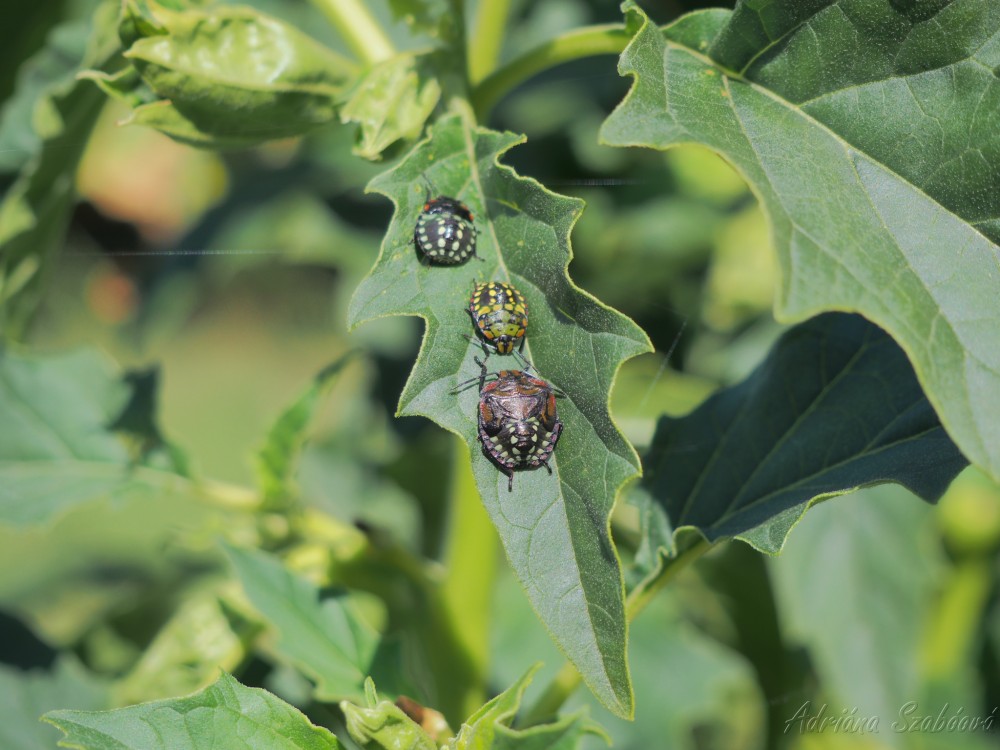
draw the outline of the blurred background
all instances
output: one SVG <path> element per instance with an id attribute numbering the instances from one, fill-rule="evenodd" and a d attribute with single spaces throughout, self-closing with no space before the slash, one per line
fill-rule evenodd
<path id="1" fill-rule="evenodd" d="M 370 164 L 351 155 L 352 129 L 332 127 L 304 139 L 222 154 L 192 150 L 147 129 L 117 127 L 123 111 L 107 104 L 77 175 L 80 198 L 54 279 L 27 340 L 39 352 L 97 346 L 126 368 L 160 367 L 159 421 L 164 435 L 184 448 L 204 476 L 241 486 L 253 483 L 249 458 L 272 421 L 321 368 L 352 347 L 363 350 L 333 386 L 301 465 L 299 484 L 310 501 L 337 518 L 384 529 L 411 550 L 434 559 L 441 555 L 456 438 L 422 418 L 394 418 L 395 404 L 419 347 L 422 323 L 415 319 L 387 319 L 347 332 L 344 315 L 353 289 L 374 261 L 392 208 L 384 198 L 363 192 L 367 181 L 393 163 Z M 578 696 L 621 748 L 995 748 L 972 733 L 896 733 L 901 709 L 915 701 L 910 717 L 938 712 L 988 718 L 1000 701 L 1000 490 L 969 469 L 934 508 L 893 486 L 873 489 L 813 508 L 795 529 L 782 556 L 768 560 L 740 543 L 730 544 L 688 570 L 632 628 L 632 665 L 637 701 L 636 722 L 620 722 L 581 692 Z M 686 414 L 714 390 L 745 378 L 782 330 L 769 313 L 777 280 L 767 223 L 743 180 L 712 153 L 688 146 L 663 154 L 598 146 L 597 129 L 628 88 L 609 56 L 561 66 L 529 82 L 497 105 L 489 126 L 527 134 L 528 142 L 510 153 L 507 163 L 558 192 L 583 198 L 588 206 L 573 234 L 574 282 L 639 322 L 658 350 L 624 364 L 613 394 L 611 411 L 641 453 L 660 414 Z M 17 532 L 0 528 L 0 684 L 22 697 L 1 709 L 0 748 L 33 748 L 15 729 L 39 714 L 13 675 L 52 664 L 59 649 L 71 650 L 88 666 L 111 673 L 129 668 L 210 560 L 202 547 L 176 538 L 199 530 L 201 509 L 181 502 L 166 507 L 94 507 L 75 510 L 49 527 Z M 493 688 L 502 690 L 536 660 L 546 661 L 534 686 L 543 685 L 563 662 L 501 560 L 492 637 Z M 515 1 L 504 56 L 509 59 L 551 36 L 580 25 L 621 20 L 615 3 L 593 0 Z M 92 1 L 34 2 L 0 36 L 0 96 L 7 101 L 18 84 L 17 72 L 58 20 L 86 14 Z M 334 47 L 343 46 L 307 3 L 290 0 L 244 2 L 286 19 Z M 815 730 L 805 720 L 820 715 L 878 721 L 878 731 Z M 677 1 L 641 4 L 661 23 L 707 3 Z M 403 47 L 413 41 L 379 0 L 371 4 Z M 625 502 L 615 525 L 624 541 L 637 521 Z M 18 155 L 7 152 L 0 188 L 10 187 Z M 254 665 L 263 685 L 272 668 Z"/>

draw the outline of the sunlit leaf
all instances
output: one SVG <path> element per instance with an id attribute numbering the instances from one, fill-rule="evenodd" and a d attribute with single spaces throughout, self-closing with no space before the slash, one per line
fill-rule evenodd
<path id="1" fill-rule="evenodd" d="M 921 666 L 915 656 L 926 633 L 928 617 L 940 577 L 942 556 L 927 530 L 931 519 L 927 508 L 915 503 L 901 488 L 883 487 L 862 491 L 856 496 L 814 509 L 793 534 L 781 556 L 769 561 L 785 637 L 808 648 L 824 686 L 837 705 L 856 709 L 859 716 L 878 716 L 886 726 L 899 718 L 899 709 L 909 701 L 919 699 Z"/>
<path id="2" fill-rule="evenodd" d="M 375 179 L 370 188 L 391 197 L 397 209 L 375 268 L 356 290 L 349 313 L 352 324 L 390 315 L 416 315 L 427 321 L 423 348 L 398 403 L 400 415 L 425 415 L 464 438 L 469 444 L 477 486 L 505 546 L 510 561 L 543 622 L 601 700 L 619 715 L 632 712 L 625 651 L 625 623 L 620 565 L 608 532 L 608 518 L 619 486 L 639 471 L 636 456 L 608 416 L 609 389 L 621 361 L 649 349 L 648 339 L 632 322 L 578 289 L 565 275 L 570 256 L 569 233 L 580 211 L 581 202 L 558 195 L 498 164 L 498 157 L 521 141 L 520 137 L 471 126 L 460 116 L 449 116 L 434 126 L 430 139 L 419 144 L 399 166 Z M 509 493 L 506 479 L 482 452 L 477 440 L 477 392 L 474 386 L 454 396 L 455 385 L 479 374 L 472 357 L 484 354 L 478 345 L 469 341 L 472 329 L 466 309 L 473 278 L 511 281 L 527 298 L 529 313 L 526 354 L 542 375 L 568 394 L 558 400 L 558 413 L 565 426 L 552 461 L 552 477 L 543 470 L 518 472 Z M 430 183 L 435 190 L 466 202 L 475 216 L 479 234 L 478 253 L 484 260 L 450 268 L 421 265 L 410 240 Z M 494 355 L 489 364 L 495 369 L 510 367 L 509 360 Z"/>
<path id="3" fill-rule="evenodd" d="M 294 750 L 340 750 L 341 744 L 328 730 L 312 725 L 302 713 L 264 690 L 246 687 L 224 673 L 215 684 L 189 697 L 168 699 L 110 711 L 96 712 L 61 710 L 48 713 L 43 718 L 67 734 L 62 743 L 81 750 L 272 750 L 278 747 Z"/>
<path id="4" fill-rule="evenodd" d="M 440 99 L 441 89 L 425 57 L 408 54 L 394 57 L 379 63 L 362 75 L 339 113 L 341 121 L 357 123 L 359 127 L 358 141 L 353 153 L 368 159 L 378 159 L 389 146 L 402 139 L 414 139 L 421 134 L 425 123 Z"/>
<path id="5" fill-rule="evenodd" d="M 634 39 L 621 58 L 620 71 L 636 78 L 632 91 L 602 127 L 606 143 L 664 148 L 695 140 L 722 154 L 751 182 L 770 220 L 782 278 L 775 311 L 782 320 L 795 323 L 825 310 L 858 311 L 892 334 L 913 363 L 918 378 L 952 438 L 973 463 L 1000 479 L 1000 294 L 1000 190 L 1000 79 L 1000 6 L 983 0 L 930 3 L 858 3 L 782 0 L 765 3 L 740 2 L 734 14 L 717 11 L 689 15 L 661 32 L 631 1 L 624 6 Z"/>
<path id="6" fill-rule="evenodd" d="M 295 136 L 336 120 L 336 113 L 346 87 L 356 71 L 353 64 L 289 24 L 252 9 L 231 6 L 175 11 L 152 2 L 129 1 L 124 7 L 120 28 L 123 40 L 132 43 L 124 54 L 139 76 L 126 72 L 92 75 L 107 93 L 136 107 L 126 122 L 150 125 L 188 144 L 218 148 L 243 146 L 265 140 Z"/>

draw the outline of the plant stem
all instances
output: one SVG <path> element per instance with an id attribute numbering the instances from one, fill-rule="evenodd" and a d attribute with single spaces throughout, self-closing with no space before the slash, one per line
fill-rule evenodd
<path id="1" fill-rule="evenodd" d="M 559 671 L 533 705 L 525 714 L 519 725 L 524 728 L 538 725 L 555 716 L 560 708 L 582 682 L 582 677 L 577 669 L 567 660 Z"/>
<path id="2" fill-rule="evenodd" d="M 645 609 L 659 591 L 676 578 L 681 571 L 712 548 L 713 544 L 704 539 L 701 539 L 693 545 L 673 558 L 664 561 L 660 568 L 653 577 L 643 582 L 630 592 L 626 600 L 626 618 L 630 623 Z"/>
<path id="3" fill-rule="evenodd" d="M 356 55 L 366 64 L 372 64 L 396 55 L 395 47 L 381 26 L 361 0 L 311 0 L 314 6 L 323 13 Z"/>
<path id="4" fill-rule="evenodd" d="M 481 122 L 501 98 L 516 86 L 540 72 L 565 62 L 601 54 L 620 54 L 631 39 L 621 24 L 607 24 L 581 28 L 546 42 L 512 61 L 483 80 L 475 87 L 472 96 L 473 105 Z"/>
<path id="5" fill-rule="evenodd" d="M 449 620 L 447 630 L 452 640 L 450 657 L 441 664 L 443 672 L 437 676 L 446 683 L 439 686 L 439 694 L 451 700 L 443 701 L 444 714 L 457 725 L 482 705 L 485 700 L 493 587 L 498 555 L 496 531 L 480 500 L 465 443 L 454 436 L 450 492 L 451 508 L 444 561 L 447 572 L 440 591 L 440 602 L 443 615 Z M 467 670 L 461 681 L 456 674 L 454 652 L 460 653 Z"/>
<path id="6" fill-rule="evenodd" d="M 702 539 L 679 555 L 663 562 L 662 566 L 652 578 L 634 589 L 626 599 L 626 619 L 631 623 L 665 585 L 674 579 L 679 572 L 712 548 L 713 544 Z M 539 724 L 553 717 L 583 681 L 581 675 L 570 662 L 566 662 L 535 703 L 525 714 L 519 726 L 528 727 Z"/>
<path id="7" fill-rule="evenodd" d="M 475 84 L 481 81 L 495 69 L 499 58 L 509 13 L 509 0 L 480 0 L 476 21 L 469 44 L 468 59 L 470 82 Z"/>

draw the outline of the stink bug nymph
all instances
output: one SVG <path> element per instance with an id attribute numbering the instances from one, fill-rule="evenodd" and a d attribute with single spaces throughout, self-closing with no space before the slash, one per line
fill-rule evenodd
<path id="1" fill-rule="evenodd" d="M 481 283 L 475 282 L 468 309 L 470 315 L 478 333 L 482 340 L 484 352 L 488 355 L 487 345 L 493 347 L 498 354 L 510 354 L 517 350 L 522 352 L 528 323 L 527 304 L 521 292 L 511 285 L 503 282 L 490 281 Z"/>
<path id="2" fill-rule="evenodd" d="M 545 467 L 551 475 L 552 470 L 548 463 L 564 426 L 557 416 L 555 396 L 558 390 L 545 381 L 518 370 L 504 370 L 488 377 L 484 362 L 474 358 L 481 368 L 481 375 L 471 382 L 479 382 L 480 398 L 478 413 L 478 437 L 486 454 L 508 478 L 508 491 L 512 491 L 514 469 Z"/>
<path id="3" fill-rule="evenodd" d="M 477 235 L 473 215 L 467 206 L 456 199 L 444 196 L 428 198 L 423 206 L 414 230 L 414 241 L 423 259 L 429 262 L 444 265 L 455 265 L 464 263 L 471 257 L 475 256 Z"/>

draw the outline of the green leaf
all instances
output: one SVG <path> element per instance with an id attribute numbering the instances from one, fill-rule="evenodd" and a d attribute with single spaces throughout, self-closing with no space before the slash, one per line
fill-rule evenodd
<path id="1" fill-rule="evenodd" d="M 441 88 L 425 55 L 403 54 L 377 64 L 361 76 L 340 112 L 341 121 L 359 123 L 359 138 L 353 153 L 371 160 L 379 159 L 385 150 L 400 139 L 414 140 L 421 134 L 425 123 L 440 99 Z"/>
<path id="2" fill-rule="evenodd" d="M 247 656 L 245 640 L 249 640 L 253 626 L 230 616 L 214 591 L 210 590 L 186 597 L 144 651 L 128 675 L 117 683 L 115 689 L 116 705 L 131 704 L 190 693 L 214 682 L 220 669 L 231 670 L 239 666 Z"/>
<path id="3" fill-rule="evenodd" d="M 296 136 L 336 120 L 337 108 L 356 66 L 287 23 L 249 8 L 226 6 L 205 10 L 195 9 L 175 11 L 153 3 L 131 0 L 124 8 L 119 31 L 126 43 L 132 42 L 125 54 L 142 81 L 129 74 L 92 75 L 106 92 L 136 107 L 125 123 L 147 124 L 188 144 L 218 148 L 244 146 L 264 140 Z"/>
<path id="4" fill-rule="evenodd" d="M 34 151 L 0 204 L 0 331 L 11 337 L 19 336 L 35 308 L 54 258 L 61 247 L 75 193 L 74 174 L 104 99 L 88 84 L 77 81 L 68 73 L 45 89 L 32 106 L 32 125 L 38 142 L 30 146 Z M 81 65 L 89 67 L 101 67 L 109 64 L 117 52 L 117 40 L 111 35 L 113 3 L 107 2 L 100 6 L 89 27 L 89 44 Z M 52 41 L 69 44 L 69 40 L 59 35 Z"/>
<path id="5" fill-rule="evenodd" d="M 913 502 L 905 491 L 896 487 L 879 487 L 862 491 L 857 496 L 816 508 L 801 524 L 781 555 L 769 561 L 784 633 L 791 641 L 807 646 L 825 692 L 839 707 L 856 708 L 859 716 L 879 716 L 881 727 L 899 719 L 899 708 L 921 696 L 919 650 L 926 633 L 930 608 L 937 593 L 943 557 L 927 530 L 931 520 L 928 507 Z"/>
<path id="6" fill-rule="evenodd" d="M 271 503 L 279 501 L 295 494 L 293 481 L 295 469 L 307 436 L 307 431 L 320 401 L 331 385 L 335 377 L 350 360 L 355 352 L 351 351 L 342 356 L 318 373 L 309 387 L 297 400 L 280 415 L 267 434 L 264 444 L 256 455 L 257 476 L 265 501 Z"/>
<path id="7" fill-rule="evenodd" d="M 827 310 L 859 312 L 889 332 L 913 361 L 917 376 L 951 436 L 971 461 L 1000 479 L 1000 294 L 1000 191 L 996 190 L 1000 167 L 1000 5 L 982 0 L 962 0 L 930 4 L 777 0 L 769 3 L 740 3 L 735 14 L 690 15 L 661 33 L 631 1 L 624 6 L 635 37 L 620 59 L 620 73 L 636 77 L 631 93 L 603 125 L 602 138 L 611 145 L 640 145 L 663 149 L 681 142 L 697 141 L 720 153 L 742 173 L 754 189 L 770 219 L 782 277 L 775 309 L 782 321 L 796 322 Z"/>
<path id="8" fill-rule="evenodd" d="M 278 655 L 316 681 L 316 695 L 319 700 L 331 701 L 343 698 L 358 699 L 363 695 L 364 680 L 371 674 L 389 680 L 389 675 L 381 670 L 391 665 L 380 660 L 393 657 L 382 648 L 380 634 L 364 621 L 345 595 L 321 597 L 320 591 L 315 585 L 291 572 L 279 561 L 265 554 L 227 547 L 227 552 L 253 605 L 277 632 L 278 640 L 275 648 Z M 397 674 L 394 683 L 399 684 L 398 673 L 402 664 L 391 664 Z"/>
<path id="9" fill-rule="evenodd" d="M 712 746 L 729 750 L 760 750 L 762 746 L 764 703 L 753 669 L 745 659 L 689 623 L 692 607 L 679 597 L 688 593 L 688 585 L 664 589 L 629 626 L 629 648 L 636 699 L 634 722 L 603 714 L 600 723 L 612 737 L 614 748 L 698 748 L 698 741 L 711 736 Z M 546 665 L 534 681 L 548 684 L 557 673 L 562 661 L 512 577 L 501 575 L 496 596 L 492 662 L 494 680 L 499 684 L 514 683 L 535 659 L 544 659 Z M 579 690 L 570 700 L 569 707 L 587 706 L 599 712 L 599 705 L 593 696 Z M 699 612 L 712 595 L 696 588 Z M 597 747 L 597 741 L 590 741 L 584 747 Z"/>
<path id="10" fill-rule="evenodd" d="M 651 497 L 646 533 L 652 547 L 671 547 L 667 530 L 694 527 L 710 541 L 731 537 L 743 539 L 762 551 L 778 553 L 788 534 L 810 503 L 874 483 L 900 482 L 927 501 L 935 501 L 967 462 L 945 433 L 916 380 L 904 354 L 885 332 L 856 315 L 829 313 L 792 329 L 779 340 L 763 364 L 743 383 L 715 394 L 691 414 L 679 419 L 663 417 L 646 460 L 645 486 Z"/>
<path id="11" fill-rule="evenodd" d="M 162 453 L 145 453 L 137 457 L 130 454 L 125 442 L 114 432 L 113 424 L 129 399 L 129 390 L 106 360 L 89 351 L 43 357 L 22 356 L 10 350 L 0 350 L 0 523 L 23 526 L 43 523 L 75 506 L 103 500 L 122 501 L 149 497 L 164 500 L 173 493 L 191 494 L 195 489 L 189 480 L 175 472 L 172 453 L 165 467 L 161 465 Z"/>
<path id="12" fill-rule="evenodd" d="M 370 679 L 365 682 L 365 707 L 344 701 L 339 704 L 345 717 L 348 731 L 354 741 L 366 750 L 375 750 L 379 748 L 386 750 L 437 750 L 438 746 L 430 736 L 398 706 L 388 700 L 379 700 L 373 683 Z"/>
<path id="13" fill-rule="evenodd" d="M 278 747 L 290 750 L 341 750 L 342 744 L 325 729 L 312 725 L 301 712 L 262 689 L 246 687 L 224 673 L 215 684 L 192 696 L 153 702 L 104 712 L 93 712 L 61 710 L 48 713 L 43 718 L 67 734 L 61 744 L 81 750 L 273 750 Z"/>
<path id="14" fill-rule="evenodd" d="M 4 719 L 0 724 L 0 746 L 7 750 L 35 750 L 54 747 L 59 735 L 53 728 L 39 722 L 38 718 L 42 713 L 58 708 L 71 707 L 84 710 L 99 710 L 109 705 L 108 686 L 88 673 L 73 659 L 63 658 L 56 663 L 51 671 L 32 670 L 27 672 L 0 664 L 0 692 L 5 698 Z"/>
<path id="15" fill-rule="evenodd" d="M 49 35 L 44 47 L 23 64 L 18 74 L 16 91 L 13 96 L 4 103 L 0 116 L 0 172 L 18 171 L 41 148 L 41 140 L 33 125 L 33 116 L 37 103 L 47 90 L 54 86 L 70 80 L 84 58 L 92 25 L 84 20 L 72 20 L 55 27 Z"/>
<path id="16" fill-rule="evenodd" d="M 375 267 L 353 295 L 349 316 L 352 324 L 390 315 L 422 316 L 427 326 L 419 357 L 400 398 L 399 415 L 424 415 L 463 437 L 469 446 L 478 490 L 499 533 L 513 567 L 541 619 L 602 701 L 619 715 L 631 714 L 632 702 L 625 651 L 625 623 L 621 569 L 608 529 L 608 519 L 620 484 L 639 473 L 635 453 L 609 418 L 609 389 L 621 361 L 649 349 L 648 339 L 631 321 L 575 287 L 565 273 L 570 257 L 569 233 L 582 208 L 580 201 L 555 194 L 498 164 L 498 158 L 523 138 L 471 126 L 458 115 L 437 122 L 428 140 L 419 144 L 397 167 L 375 179 L 369 188 L 392 198 L 396 211 Z M 478 397 L 475 387 L 453 396 L 454 386 L 479 373 L 473 357 L 483 351 L 468 339 L 473 332 L 466 310 L 473 277 L 512 282 L 527 298 L 530 319 L 525 352 L 540 374 L 569 394 L 557 402 L 564 429 L 551 463 L 553 477 L 543 471 L 519 471 L 509 494 L 506 479 L 479 449 L 476 421 Z M 447 268 L 421 265 L 409 241 L 425 198 L 428 180 L 439 191 L 463 201 L 473 210 L 479 232 L 478 253 L 485 261 Z M 498 355 L 489 361 L 496 369 L 510 366 Z"/>
<path id="17" fill-rule="evenodd" d="M 521 730 L 512 728 L 511 724 L 519 709 L 526 689 L 539 666 L 535 665 L 509 688 L 483 706 L 464 723 L 459 733 L 448 745 L 453 750 L 574 750 L 587 734 L 595 734 L 610 742 L 603 730 L 588 719 L 585 710 L 561 718 L 554 722 Z"/>

